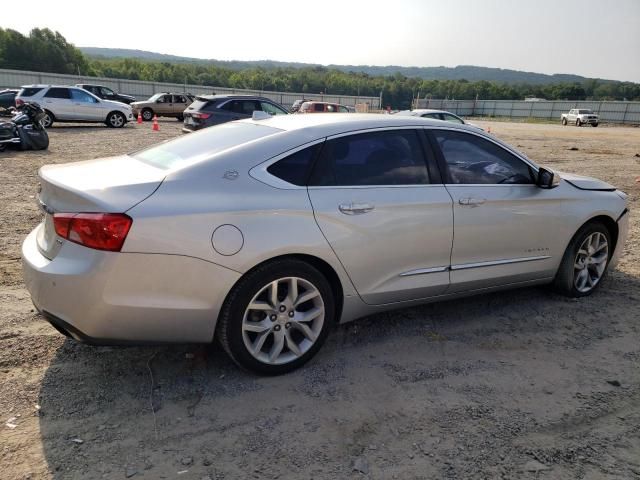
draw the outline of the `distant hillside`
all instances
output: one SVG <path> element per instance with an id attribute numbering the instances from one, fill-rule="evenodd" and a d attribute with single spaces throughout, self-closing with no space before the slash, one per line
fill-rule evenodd
<path id="1" fill-rule="evenodd" d="M 90 47 L 79 47 L 81 51 L 88 56 L 102 58 L 135 58 L 153 61 L 181 63 L 202 63 L 237 70 L 260 67 L 265 69 L 288 68 L 323 67 L 348 72 L 359 72 L 374 76 L 384 76 L 393 75 L 398 72 L 407 77 L 413 77 L 428 80 L 458 80 L 465 79 L 472 82 L 481 80 L 512 84 L 523 83 L 534 85 L 545 85 L 566 82 L 582 82 L 587 79 L 581 76 L 568 74 L 558 74 L 550 75 L 538 73 L 496 68 L 461 65 L 454 67 L 420 67 L 349 65 L 326 65 L 274 61 L 270 60 L 252 61 L 227 61 L 176 56 L 140 50 Z"/>

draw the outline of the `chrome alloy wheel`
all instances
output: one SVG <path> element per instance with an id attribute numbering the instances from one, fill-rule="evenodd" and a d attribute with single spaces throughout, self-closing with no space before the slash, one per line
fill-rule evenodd
<path id="1" fill-rule="evenodd" d="M 319 290 L 309 281 L 296 277 L 285 277 L 274 281 L 263 287 L 252 299 L 245 311 L 242 323 L 242 337 L 248 352 L 256 359 L 266 364 L 277 365 L 288 363 L 304 355 L 314 344 L 321 332 L 325 319 L 325 306 Z"/>
<path id="2" fill-rule="evenodd" d="M 585 239 L 579 249 L 574 262 L 574 285 L 577 290 L 582 293 L 588 292 L 594 288 L 601 279 L 605 271 L 608 260 L 608 244 L 606 236 L 600 232 L 594 232 Z"/>
<path id="3" fill-rule="evenodd" d="M 123 116 L 119 114 L 115 113 L 110 116 L 109 121 L 112 127 L 117 128 L 122 127 L 124 124 L 125 120 Z"/>

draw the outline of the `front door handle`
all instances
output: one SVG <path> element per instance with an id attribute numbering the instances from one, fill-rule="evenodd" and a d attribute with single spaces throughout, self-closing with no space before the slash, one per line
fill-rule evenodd
<path id="1" fill-rule="evenodd" d="M 375 209 L 373 205 L 366 203 L 352 203 L 346 204 L 340 204 L 339 207 L 340 212 L 347 215 L 355 215 L 367 213 Z"/>
<path id="2" fill-rule="evenodd" d="M 481 205 L 485 203 L 486 199 L 481 198 L 465 197 L 467 198 L 463 198 L 459 199 L 459 203 L 460 205 L 471 206 L 477 206 Z"/>

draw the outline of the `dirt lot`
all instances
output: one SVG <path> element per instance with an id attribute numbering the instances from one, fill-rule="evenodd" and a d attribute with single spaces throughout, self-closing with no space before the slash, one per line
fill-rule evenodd
<path id="1" fill-rule="evenodd" d="M 126 348 L 91 348 L 66 340 L 35 313 L 21 279 L 19 243 L 40 220 L 34 197 L 39 166 L 123 153 L 179 134 L 179 123 L 168 119 L 155 134 L 147 124 L 116 131 L 101 127 L 52 127 L 49 152 L 0 152 L 0 477 L 7 479 L 179 478 L 184 479 L 385 479 L 480 478 L 619 479 L 640 478 L 640 185 L 633 182 L 640 173 L 640 128 L 588 127 L 478 122 L 537 161 L 557 169 L 595 176 L 617 185 L 631 195 L 631 234 L 621 263 L 595 295 L 581 300 L 568 300 L 539 287 L 408 309 L 364 319 L 336 328 L 317 357 L 302 370 L 280 378 L 259 378 L 237 369 L 218 349 L 193 346 Z"/>

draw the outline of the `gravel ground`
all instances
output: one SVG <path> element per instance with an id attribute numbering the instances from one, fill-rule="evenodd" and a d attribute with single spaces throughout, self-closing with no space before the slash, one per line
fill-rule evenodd
<path id="1" fill-rule="evenodd" d="M 116 130 L 90 126 L 53 126 L 49 152 L 0 152 L 0 462 L 3 479 L 179 478 L 184 479 L 425 479 L 438 478 L 623 479 L 640 478 L 640 258 L 639 185 L 633 182 L 640 173 L 640 128 L 581 127 L 477 121 L 537 161 L 557 169 L 600 177 L 627 191 L 631 197 L 631 232 L 622 261 L 595 295 L 575 301 L 538 288 L 475 297 L 377 315 L 335 328 L 321 352 L 305 368 L 281 378 L 260 378 L 239 370 L 215 347 L 190 346 L 124 348 L 88 347 L 65 339 L 35 313 L 21 279 L 19 243 L 40 220 L 34 198 L 38 166 L 120 154 L 179 134 L 179 122 L 162 120 L 159 132 L 151 132 L 149 123 Z"/>

